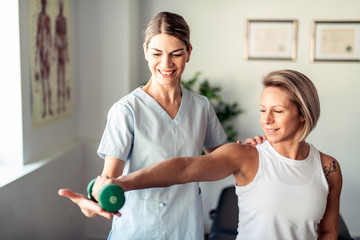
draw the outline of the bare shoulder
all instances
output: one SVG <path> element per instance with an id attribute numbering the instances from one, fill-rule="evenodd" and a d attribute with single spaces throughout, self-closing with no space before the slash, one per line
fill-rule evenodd
<path id="1" fill-rule="evenodd" d="M 223 145 L 216 150 L 218 150 L 222 151 L 224 153 L 233 155 L 238 157 L 241 156 L 245 157 L 246 158 L 253 157 L 251 156 L 256 157 L 257 155 L 257 149 L 248 145 L 244 144 L 236 143 L 228 143 Z"/>
<path id="2" fill-rule="evenodd" d="M 342 182 L 342 177 L 340 165 L 338 161 L 333 157 L 329 155 L 320 152 L 321 159 L 324 172 L 325 175 L 327 180 L 330 187 L 334 185 L 340 185 L 340 189 L 341 188 Z"/>
<path id="3" fill-rule="evenodd" d="M 257 149 L 248 145 L 237 143 L 229 143 L 223 145 L 215 150 L 215 151 L 211 153 L 215 158 L 219 158 L 223 160 L 224 161 L 228 161 L 228 163 L 235 166 L 240 169 L 244 169 L 243 168 L 248 166 L 249 165 L 258 164 L 254 160 L 258 158 L 258 153 Z"/>
<path id="4" fill-rule="evenodd" d="M 246 144 L 232 143 L 225 147 L 227 148 L 223 150 L 232 155 L 228 157 L 232 161 L 228 164 L 233 164 L 237 170 L 233 172 L 236 183 L 239 186 L 244 186 L 250 183 L 254 178 L 257 172 L 259 163 L 258 158 L 259 158 L 258 151 L 255 147 L 250 146 Z"/>

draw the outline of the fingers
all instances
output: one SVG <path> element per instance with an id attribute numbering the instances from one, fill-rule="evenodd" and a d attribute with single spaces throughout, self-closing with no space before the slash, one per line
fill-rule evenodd
<path id="1" fill-rule="evenodd" d="M 101 216 L 108 219 L 112 219 L 114 215 L 115 215 L 119 217 L 122 215 L 118 212 L 116 213 L 111 213 L 104 210 L 99 206 L 99 204 L 89 199 L 84 195 L 78 193 L 74 193 L 74 192 L 68 189 L 61 189 L 58 191 L 58 195 L 69 199 L 76 204 L 80 208 L 84 215 L 90 218 L 93 218 L 97 216 Z"/>
<path id="2" fill-rule="evenodd" d="M 257 135 L 257 136 L 254 137 L 255 141 L 260 144 L 263 142 L 263 141 L 262 137 Z"/>
<path id="3" fill-rule="evenodd" d="M 59 195 L 65 197 L 72 198 L 76 197 L 77 194 L 68 189 L 59 189 L 58 194 Z"/>
<path id="4" fill-rule="evenodd" d="M 58 195 L 63 196 L 61 197 L 66 197 L 68 198 L 75 203 L 77 203 L 80 198 L 85 196 L 83 196 L 83 195 L 75 193 L 68 189 L 61 189 L 58 191 Z"/>
<path id="5" fill-rule="evenodd" d="M 87 199 L 83 199 L 80 204 L 78 204 L 80 208 L 84 215 L 88 217 L 93 218 L 97 216 L 101 216 L 108 219 L 112 219 L 114 215 L 119 216 L 120 218 L 121 214 L 119 213 L 111 213 L 106 211 L 99 206 L 99 204 L 93 201 L 86 198 Z"/>
<path id="6" fill-rule="evenodd" d="M 266 136 L 257 136 L 259 135 L 255 136 L 254 138 L 247 138 L 245 142 L 245 144 L 249 145 L 253 147 L 256 147 L 257 144 L 262 144 L 264 140 L 267 140 Z"/>
<path id="7" fill-rule="evenodd" d="M 92 195 L 98 202 L 98 193 L 104 186 L 109 184 L 108 181 L 109 178 L 105 176 L 98 176 L 96 179 L 96 180 L 92 188 Z"/>
<path id="8" fill-rule="evenodd" d="M 254 137 L 258 144 L 264 143 L 262 142 L 268 139 L 267 138 L 266 136 L 265 136 L 256 136 Z"/>
<path id="9" fill-rule="evenodd" d="M 108 177 L 106 176 L 98 176 L 92 188 L 92 195 L 97 201 L 98 199 L 98 194 L 101 189 L 105 186 L 112 184 L 116 184 L 117 180 L 118 179 Z"/>
<path id="10" fill-rule="evenodd" d="M 113 213 L 108 212 L 104 210 L 95 202 L 91 200 L 88 201 L 83 203 L 80 208 L 84 215 L 88 217 L 93 218 L 97 216 L 101 216 L 108 219 L 112 219 L 113 215 Z"/>
<path id="11" fill-rule="evenodd" d="M 251 145 L 249 146 L 255 147 L 257 143 L 257 141 L 256 140 L 251 138 L 247 138 L 245 141 L 246 146 L 247 145 Z"/>

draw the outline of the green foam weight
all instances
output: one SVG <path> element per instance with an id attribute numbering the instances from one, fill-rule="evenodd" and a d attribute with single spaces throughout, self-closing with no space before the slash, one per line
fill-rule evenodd
<path id="1" fill-rule="evenodd" d="M 99 203 L 100 207 L 109 212 L 118 212 L 119 209 L 123 206 L 125 202 L 125 198 L 123 189 L 117 185 L 115 184 L 112 184 L 105 186 L 101 189 L 100 190 L 98 194 Z M 91 193 L 92 193 L 92 188 L 94 184 L 96 179 L 93 179 L 89 184 L 87 189 L 89 196 L 91 200 L 96 201 L 93 197 Z"/>
<path id="2" fill-rule="evenodd" d="M 92 195 L 92 189 L 94 184 L 96 180 L 97 179 L 93 179 L 92 182 L 91 180 L 87 187 L 87 191 L 88 195 L 91 200 L 96 201 L 94 197 Z"/>

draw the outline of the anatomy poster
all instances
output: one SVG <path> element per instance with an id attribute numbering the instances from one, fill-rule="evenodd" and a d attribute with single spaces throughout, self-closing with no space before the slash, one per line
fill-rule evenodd
<path id="1" fill-rule="evenodd" d="M 30 46 L 30 55 L 32 94 L 32 124 L 33 128 L 39 128 L 67 118 L 71 115 L 72 107 L 72 91 L 71 46 L 70 0 L 29 0 Z"/>

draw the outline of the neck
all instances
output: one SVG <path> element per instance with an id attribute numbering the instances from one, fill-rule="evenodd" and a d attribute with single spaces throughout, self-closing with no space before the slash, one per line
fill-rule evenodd
<path id="1" fill-rule="evenodd" d="M 142 89 L 153 98 L 158 102 L 162 102 L 168 104 L 173 104 L 177 102 L 181 101 L 181 96 L 182 96 L 180 84 L 172 85 L 165 85 L 159 84 L 155 81 L 151 81 L 153 80 L 151 78 L 149 81 Z"/>
<path id="2" fill-rule="evenodd" d="M 308 144 L 304 141 L 300 142 L 292 141 L 290 142 L 270 143 L 279 154 L 288 158 L 296 160 L 304 160 L 308 156 L 310 148 Z"/>

